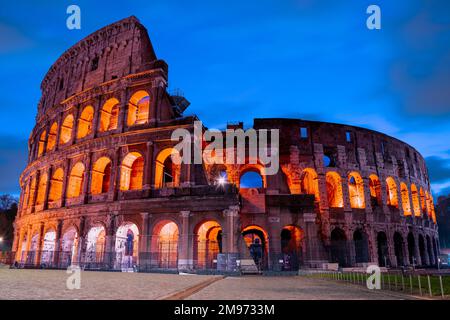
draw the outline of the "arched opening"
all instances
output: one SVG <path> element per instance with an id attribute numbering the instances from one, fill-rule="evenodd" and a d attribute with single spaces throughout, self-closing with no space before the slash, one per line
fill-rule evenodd
<path id="1" fill-rule="evenodd" d="M 377 237 L 377 242 L 378 262 L 380 267 L 387 267 L 389 264 L 389 257 L 388 246 L 387 237 L 385 233 L 383 232 L 378 232 Z"/>
<path id="2" fill-rule="evenodd" d="M 431 201 L 430 195 L 427 190 L 425 193 L 426 201 L 426 210 L 429 218 L 432 218 Z"/>
<path id="3" fill-rule="evenodd" d="M 60 265 L 64 268 L 76 263 L 78 260 L 78 242 L 79 244 L 78 234 L 75 228 L 71 226 L 64 234 L 61 241 L 61 249 L 59 261 Z"/>
<path id="4" fill-rule="evenodd" d="M 319 201 L 319 193 L 318 180 L 318 176 L 315 170 L 310 168 L 305 168 L 307 169 L 304 169 L 301 176 L 300 183 L 301 193 L 304 194 L 314 195 L 316 201 Z"/>
<path id="5" fill-rule="evenodd" d="M 39 237 L 37 233 L 32 236 L 29 250 L 27 255 L 26 264 L 32 266 L 30 265 L 35 265 L 36 258 L 38 253 L 38 239 Z"/>
<path id="6" fill-rule="evenodd" d="M 397 262 L 397 267 L 404 266 L 404 241 L 402 236 L 399 232 L 395 232 L 394 235 L 394 249 Z"/>
<path id="7" fill-rule="evenodd" d="M 125 223 L 118 228 L 116 234 L 115 248 L 116 256 L 115 260 L 116 264 L 115 269 L 128 269 L 132 268 L 138 264 L 139 240 L 139 232 L 137 226 L 133 223 Z"/>
<path id="8" fill-rule="evenodd" d="M 411 211 L 411 207 L 409 198 L 409 194 L 408 189 L 405 183 L 401 183 L 400 185 L 401 191 L 402 205 L 403 211 L 405 216 L 409 216 L 412 214 Z"/>
<path id="9" fill-rule="evenodd" d="M 74 123 L 74 119 L 73 115 L 69 114 L 71 115 L 66 116 L 61 127 L 60 137 L 60 141 L 59 142 L 61 145 L 69 142 L 72 136 L 73 127 Z"/>
<path id="10" fill-rule="evenodd" d="M 342 208 L 344 205 L 343 200 L 342 185 L 340 175 L 335 172 L 328 172 L 326 175 L 326 188 L 327 192 L 328 204 L 330 208 Z"/>
<path id="11" fill-rule="evenodd" d="M 331 262 L 337 263 L 342 267 L 346 267 L 351 265 L 351 262 L 347 240 L 345 233 L 342 229 L 336 228 L 331 232 L 330 243 Z"/>
<path id="12" fill-rule="evenodd" d="M 431 213 L 431 217 L 434 223 L 436 224 L 436 217 L 434 204 L 433 197 L 434 196 L 430 195 L 430 205 Z"/>
<path id="13" fill-rule="evenodd" d="M 194 251 L 195 257 L 194 257 L 196 268 L 201 269 L 216 269 L 217 266 L 214 263 L 215 259 L 217 262 L 217 255 L 222 252 L 222 229 L 219 223 L 213 220 L 209 220 L 202 223 L 195 229 L 196 241 L 194 245 Z"/>
<path id="14" fill-rule="evenodd" d="M 48 267 L 53 265 L 53 261 L 55 252 L 56 242 L 56 233 L 54 230 L 50 230 L 45 233 L 44 238 L 41 256 L 41 265 L 44 266 Z"/>
<path id="15" fill-rule="evenodd" d="M 154 227 L 152 235 L 152 260 L 156 263 L 156 267 L 164 269 L 176 269 L 178 266 L 178 246 L 179 232 L 177 224 L 174 222 L 169 220 L 165 220 L 160 222 Z"/>
<path id="16" fill-rule="evenodd" d="M 397 186 L 394 179 L 392 177 L 388 177 L 386 180 L 387 192 L 387 205 L 397 208 L 399 207 L 398 196 L 398 191 Z"/>
<path id="17" fill-rule="evenodd" d="M 77 139 L 83 138 L 87 136 L 92 132 L 93 122 L 94 113 L 94 109 L 92 106 L 88 106 L 83 109 L 83 110 L 79 118 L 78 127 Z"/>
<path id="18" fill-rule="evenodd" d="M 84 164 L 80 162 L 77 162 L 73 167 L 70 173 L 67 189 L 67 198 L 76 198 L 80 196 L 81 196 L 84 178 L 84 174 L 85 168 Z"/>
<path id="19" fill-rule="evenodd" d="M 426 257 L 426 250 L 424 237 L 420 234 L 419 235 L 419 252 L 421 259 L 421 264 L 425 266 L 426 265 L 428 265 Z"/>
<path id="20" fill-rule="evenodd" d="M 415 184 L 412 184 L 411 187 L 412 200 L 414 213 L 416 217 L 420 217 L 421 215 L 421 209 L 419 201 L 419 194 L 417 188 Z"/>
<path id="21" fill-rule="evenodd" d="M 38 190 L 36 200 L 36 205 L 40 205 L 44 203 L 46 190 L 48 179 L 48 175 L 45 173 L 44 173 L 40 175 L 40 177 L 38 186 Z"/>
<path id="22" fill-rule="evenodd" d="M 245 171 L 240 177 L 239 182 L 239 187 L 242 188 L 263 188 L 264 184 L 263 179 L 260 173 L 255 170 Z"/>
<path id="23" fill-rule="evenodd" d="M 415 257 L 416 251 L 415 240 L 413 234 L 410 232 L 408 235 L 407 240 L 408 244 L 409 262 L 412 265 L 416 265 L 417 262 Z"/>
<path id="24" fill-rule="evenodd" d="M 38 157 L 40 157 L 44 152 L 45 145 L 47 133 L 45 130 L 41 133 L 39 140 L 38 147 Z"/>
<path id="25" fill-rule="evenodd" d="M 104 260 L 106 232 L 104 226 L 93 226 L 89 231 L 87 236 L 87 240 L 85 260 L 88 268 L 96 268 L 100 267 Z"/>
<path id="26" fill-rule="evenodd" d="M 436 259 L 437 261 L 439 253 L 438 242 L 436 239 L 436 238 L 433 237 L 433 248 L 434 256 Z M 438 261 L 437 263 L 439 263 Z"/>
<path id="27" fill-rule="evenodd" d="M 149 118 L 150 98 L 148 93 L 144 90 L 140 90 L 133 94 L 129 101 L 128 112 L 127 125 L 130 126 L 138 124 L 143 124 L 148 122 Z"/>
<path id="28" fill-rule="evenodd" d="M 299 270 L 300 265 L 303 263 L 303 256 L 302 251 L 304 236 L 304 232 L 298 227 L 293 225 L 289 225 L 284 227 L 281 231 L 280 237 L 281 243 L 281 250 L 283 257 L 283 270 L 288 271 L 294 271 Z"/>
<path id="29" fill-rule="evenodd" d="M 34 200 L 36 187 L 37 181 L 36 176 L 33 176 L 32 180 L 31 178 L 30 189 L 29 196 L 28 198 L 27 207 L 32 207 L 34 204 Z"/>
<path id="30" fill-rule="evenodd" d="M 58 129 L 58 124 L 55 122 L 54 122 L 51 127 L 49 132 L 47 144 L 47 151 L 51 151 L 55 148 L 56 144 L 57 135 Z"/>
<path id="31" fill-rule="evenodd" d="M 180 163 L 180 157 L 179 153 L 176 149 L 172 148 L 168 148 L 161 151 L 158 155 L 156 159 L 155 176 L 155 188 L 175 187 L 179 187 L 179 179 L 181 166 L 175 163 Z"/>
<path id="32" fill-rule="evenodd" d="M 368 242 L 366 234 L 362 231 L 362 230 L 358 229 L 353 233 L 353 238 L 355 250 L 355 262 L 358 263 L 364 263 L 369 261 Z"/>
<path id="33" fill-rule="evenodd" d="M 58 168 L 53 174 L 52 179 L 51 177 L 49 196 L 49 202 L 55 202 L 60 200 L 62 196 L 63 184 L 64 172 L 62 168 Z"/>
<path id="34" fill-rule="evenodd" d="M 100 132 L 104 132 L 117 129 L 118 125 L 119 107 L 119 101 L 115 98 L 111 98 L 106 101 L 101 111 L 100 122 L 100 126 L 99 130 Z"/>
<path id="35" fill-rule="evenodd" d="M 422 213 L 424 214 L 424 218 L 427 212 L 426 201 L 426 200 L 424 191 L 422 187 L 420 189 L 420 201 Z"/>
<path id="36" fill-rule="evenodd" d="M 243 229 L 242 234 L 244 240 L 243 244 L 245 245 L 247 250 L 243 250 L 242 252 L 249 252 L 249 258 L 253 260 L 257 269 L 260 270 L 267 268 L 268 243 L 267 238 L 267 233 L 261 227 L 252 225 L 247 227 Z"/>
<path id="37" fill-rule="evenodd" d="M 379 178 L 375 175 L 370 175 L 369 180 L 369 187 L 370 191 L 371 201 L 372 208 L 379 207 L 383 206 L 382 205 L 381 188 L 381 184 Z"/>
<path id="38" fill-rule="evenodd" d="M 435 265 L 436 263 L 435 257 L 433 255 L 433 251 L 430 237 L 427 234 L 426 238 L 426 242 L 427 250 L 429 258 L 429 261 L 430 265 Z"/>
<path id="39" fill-rule="evenodd" d="M 109 191 L 111 174 L 111 160 L 106 157 L 101 157 L 94 163 L 92 172 L 91 183 L 91 193 L 93 195 L 106 193 Z"/>
<path id="40" fill-rule="evenodd" d="M 348 180 L 349 194 L 351 207 L 354 208 L 365 208 L 364 189 L 364 185 L 363 180 L 360 175 L 360 174 L 356 172 L 349 173 Z"/>
<path id="41" fill-rule="evenodd" d="M 131 152 L 123 159 L 121 169 L 120 189 L 123 191 L 132 190 L 138 190 L 142 189 L 143 185 L 144 161 L 143 156 L 139 153 L 135 152 Z"/>

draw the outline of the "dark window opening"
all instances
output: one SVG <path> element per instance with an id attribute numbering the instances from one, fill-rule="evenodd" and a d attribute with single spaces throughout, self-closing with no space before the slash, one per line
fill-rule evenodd
<path id="1" fill-rule="evenodd" d="M 59 84 L 59 91 L 61 91 L 64 87 L 64 80 L 65 79 L 61 78 Z"/>
<path id="2" fill-rule="evenodd" d="M 352 132 L 348 131 L 346 131 L 346 141 L 348 142 L 352 142 Z"/>
<path id="3" fill-rule="evenodd" d="M 91 67 L 91 71 L 94 71 L 98 69 L 99 59 L 100 58 L 96 57 L 92 60 Z"/>
<path id="4" fill-rule="evenodd" d="M 301 127 L 300 130 L 300 135 L 301 139 L 305 139 L 308 138 L 308 129 L 305 127 Z"/>

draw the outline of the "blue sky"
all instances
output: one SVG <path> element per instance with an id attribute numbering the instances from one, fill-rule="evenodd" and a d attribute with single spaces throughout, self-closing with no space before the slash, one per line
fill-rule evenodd
<path id="1" fill-rule="evenodd" d="M 33 127 L 40 93 L 40 82 L 50 66 L 65 50 L 79 40 L 103 26 L 131 15 L 136 15 L 147 28 L 158 57 L 168 61 L 170 89 L 180 88 L 191 103 L 186 114 L 197 114 L 208 127 L 222 128 L 228 121 L 243 121 L 250 126 L 254 117 L 296 117 L 358 125 L 390 134 L 415 146 L 427 159 L 435 194 L 450 194 L 450 17 L 450 1 L 441 0 L 351 1 L 297 0 L 269 1 L 137 1 L 60 1 L 3 1 L 0 5 L 0 73 L 2 84 L 0 88 L 0 193 L 18 193 L 18 177 L 26 162 L 27 139 Z M 380 5 L 382 14 L 382 30 L 373 31 L 366 29 L 366 8 L 371 4 Z M 67 30 L 66 25 L 66 8 L 71 4 L 80 5 L 82 30 Z"/>

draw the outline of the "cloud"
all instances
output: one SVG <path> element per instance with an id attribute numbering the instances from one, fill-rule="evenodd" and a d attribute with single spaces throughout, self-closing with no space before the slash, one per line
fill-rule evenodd
<path id="1" fill-rule="evenodd" d="M 26 165 L 27 161 L 27 140 L 9 136 L 0 136 L 0 194 L 9 193 L 16 194 L 20 192 L 19 183 L 19 177 Z"/>
<path id="2" fill-rule="evenodd" d="M 425 158 L 429 172 L 430 181 L 435 184 L 440 183 L 445 183 L 450 181 L 450 159 L 434 156 Z"/>

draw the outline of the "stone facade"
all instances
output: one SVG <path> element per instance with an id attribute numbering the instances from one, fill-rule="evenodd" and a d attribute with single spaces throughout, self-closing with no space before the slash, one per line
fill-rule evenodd
<path id="1" fill-rule="evenodd" d="M 170 158 L 175 143 L 170 136 L 177 127 L 193 132 L 195 117 L 182 116 L 189 103 L 184 97 L 167 93 L 168 67 L 164 61 L 157 59 L 145 29 L 136 18 L 130 17 L 101 29 L 81 41 L 64 53 L 49 70 L 42 83 L 42 93 L 35 126 L 29 140 L 29 163 L 19 179 L 22 190 L 13 246 L 17 262 L 29 266 L 65 267 L 70 264 L 81 264 L 86 268 L 114 269 L 135 268 L 142 270 L 205 270 L 236 271 L 244 261 L 253 260 L 259 268 L 273 270 L 295 270 L 302 266 L 319 267 L 328 262 L 336 262 L 346 267 L 371 263 L 393 266 L 414 264 L 433 265 L 439 249 L 437 228 L 425 161 L 413 147 L 384 134 L 357 127 L 296 119 L 255 119 L 253 127 L 257 129 L 278 129 L 280 133 L 280 171 L 275 175 L 264 175 L 264 168 L 258 164 L 226 165 L 175 165 Z M 240 179 L 249 171 L 259 174 L 262 182 L 260 186 L 244 188 Z M 217 184 L 217 176 L 225 173 L 226 183 Z"/>

